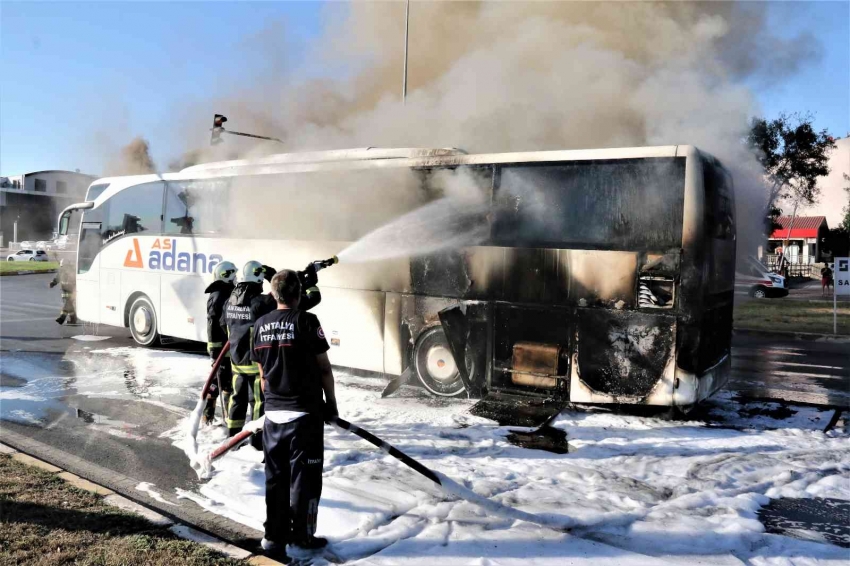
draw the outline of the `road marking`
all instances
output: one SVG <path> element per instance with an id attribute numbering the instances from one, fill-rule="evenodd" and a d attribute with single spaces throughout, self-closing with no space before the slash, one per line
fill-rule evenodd
<path id="1" fill-rule="evenodd" d="M 0 323 L 0 324 L 4 325 L 12 323 L 42 321 L 55 320 L 56 317 L 41 317 L 37 318 L 30 318 L 16 319 L 8 320 L 4 318 Z M 61 337 L 57 337 L 57 339 L 61 339 Z"/>
<path id="2" fill-rule="evenodd" d="M 795 356 L 805 356 L 809 354 L 805 353 L 800 353 L 792 351 L 769 349 L 743 348 L 741 347 L 732 347 L 733 355 L 735 351 L 741 352 L 753 352 L 758 354 L 762 354 L 766 353 L 782 355 Z M 799 350 L 794 348 L 790 348 L 787 350 Z"/>
<path id="3" fill-rule="evenodd" d="M 10 303 L 0 303 L 0 309 L 4 309 L 8 308 L 17 309 L 32 308 L 52 310 L 61 306 L 61 302 L 57 301 L 55 306 L 47 304 L 41 303 L 18 302 Z"/>

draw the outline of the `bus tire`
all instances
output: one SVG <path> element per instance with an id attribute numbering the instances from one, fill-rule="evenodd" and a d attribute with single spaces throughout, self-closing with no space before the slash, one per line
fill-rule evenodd
<path id="1" fill-rule="evenodd" d="M 445 397 L 452 397 L 460 395 L 466 390 L 451 352 L 448 341 L 441 326 L 434 326 L 424 331 L 418 338 L 414 347 L 412 359 L 415 372 L 421 384 L 433 395 Z M 471 376 L 474 372 L 472 360 L 467 358 L 467 366 Z"/>
<path id="2" fill-rule="evenodd" d="M 150 300 L 145 295 L 141 295 L 133 301 L 129 311 L 129 319 L 128 323 L 132 335 L 137 344 L 147 347 L 158 345 L 160 336 L 157 331 L 157 318 L 155 310 Z"/>
<path id="3" fill-rule="evenodd" d="M 766 291 L 764 287 L 758 286 L 753 289 L 751 294 L 753 298 L 761 299 L 765 298 L 767 295 Z"/>

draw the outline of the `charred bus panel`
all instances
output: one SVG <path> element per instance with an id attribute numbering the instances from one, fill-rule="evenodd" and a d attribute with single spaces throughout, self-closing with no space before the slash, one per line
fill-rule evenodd
<path id="1" fill-rule="evenodd" d="M 490 245 L 411 260 L 411 284 L 413 293 L 456 297 L 463 312 L 472 305 L 482 341 L 457 346 L 466 360 L 479 359 L 469 375 L 474 384 L 492 394 L 526 395 L 573 402 L 642 404 L 689 407 L 713 393 L 728 380 L 731 333 L 731 294 L 734 266 L 734 224 L 731 179 L 716 159 L 686 147 L 682 157 L 503 166 L 495 168 Z"/>

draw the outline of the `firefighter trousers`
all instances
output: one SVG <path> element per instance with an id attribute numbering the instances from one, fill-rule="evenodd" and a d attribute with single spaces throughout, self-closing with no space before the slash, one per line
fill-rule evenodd
<path id="1" fill-rule="evenodd" d="M 259 377 L 259 368 L 254 372 L 248 373 L 242 367 L 232 367 L 232 392 L 228 405 L 228 415 L 226 421 L 230 437 L 240 432 L 245 423 L 249 404 L 252 408 L 250 420 L 254 420 L 263 415 L 263 404 L 264 398 Z"/>
<path id="2" fill-rule="evenodd" d="M 265 459 L 266 494 L 266 507 L 265 538 L 280 544 L 297 543 L 315 535 L 318 510 L 322 487 L 323 449 L 323 422 L 321 417 L 306 415 L 290 422 L 279 425 L 266 419 L 263 431 L 263 443 Z"/>
<path id="3" fill-rule="evenodd" d="M 214 416 L 217 399 L 220 393 L 223 395 L 224 406 L 227 407 L 233 390 L 233 382 L 229 351 L 219 366 L 216 377 L 211 384 L 204 412 L 204 416 L 211 420 Z M 213 361 L 218 358 L 221 348 L 207 348 Z M 221 385 L 221 393 L 218 387 L 219 382 Z"/>

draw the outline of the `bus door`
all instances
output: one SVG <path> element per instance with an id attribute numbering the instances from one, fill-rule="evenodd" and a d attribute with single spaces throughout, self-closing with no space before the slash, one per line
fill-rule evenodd
<path id="1" fill-rule="evenodd" d="M 83 215 L 79 239 L 77 262 L 76 287 L 76 313 L 81 320 L 93 323 L 100 323 L 100 257 L 99 253 L 102 247 L 101 231 L 102 225 L 102 209 L 93 209 L 86 211 Z"/>

